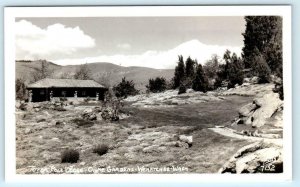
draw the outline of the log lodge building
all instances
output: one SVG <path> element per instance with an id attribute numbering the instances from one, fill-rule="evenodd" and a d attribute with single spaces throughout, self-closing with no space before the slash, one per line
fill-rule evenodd
<path id="1" fill-rule="evenodd" d="M 29 102 L 33 102 L 52 101 L 56 99 L 62 98 L 66 98 L 69 100 L 78 100 L 88 98 L 98 100 L 104 100 L 104 94 L 108 89 L 102 85 L 93 80 L 87 80 L 65 79 L 52 79 L 46 78 L 41 80 L 40 80 L 27 86 L 27 90 L 29 91 Z"/>

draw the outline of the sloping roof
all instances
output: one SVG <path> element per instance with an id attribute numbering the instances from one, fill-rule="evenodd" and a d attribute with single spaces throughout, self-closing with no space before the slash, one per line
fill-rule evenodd
<path id="1" fill-rule="evenodd" d="M 104 86 L 100 84 L 93 80 L 85 80 L 67 79 L 52 79 L 47 78 L 40 80 L 27 86 L 27 88 L 52 88 L 50 87 L 57 88 L 105 88 Z"/>

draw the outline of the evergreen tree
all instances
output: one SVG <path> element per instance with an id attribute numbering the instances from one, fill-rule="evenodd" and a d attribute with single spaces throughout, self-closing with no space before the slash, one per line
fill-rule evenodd
<path id="1" fill-rule="evenodd" d="M 259 78 L 259 83 L 266 83 L 270 82 L 270 78 L 271 70 L 262 54 L 259 52 L 257 48 L 255 48 L 253 54 L 253 58 L 254 62 L 253 69 L 254 75 L 258 76 Z"/>
<path id="2" fill-rule="evenodd" d="M 196 91 L 198 91 L 207 92 L 208 88 L 208 79 L 205 74 L 204 72 L 201 64 L 200 63 L 197 67 L 197 68 L 196 72 L 195 77 L 192 83 L 192 89 Z"/>
<path id="3" fill-rule="evenodd" d="M 243 54 L 242 54 L 246 68 L 251 68 L 255 63 L 252 55 L 256 47 L 269 66 L 272 72 L 276 73 L 277 70 L 281 68 L 282 64 L 282 18 L 279 16 L 245 16 L 246 26 L 245 34 L 243 32 L 244 40 Z"/>
<path id="4" fill-rule="evenodd" d="M 225 74 L 225 79 L 228 79 L 229 64 L 231 63 L 231 51 L 230 51 L 227 49 L 224 54 L 223 57 L 223 58 L 225 62 L 225 68 L 224 66 L 225 70 L 224 68 Z"/>
<path id="5" fill-rule="evenodd" d="M 237 57 L 237 56 L 234 52 L 230 58 L 230 61 L 232 62 L 228 63 L 228 65 L 227 74 L 229 83 L 228 84 L 228 88 L 232 88 L 233 87 L 237 84 L 241 85 L 243 82 L 244 77 L 243 68 L 244 70 L 243 64 L 241 59 Z"/>
<path id="6" fill-rule="evenodd" d="M 167 88 L 167 82 L 165 78 L 163 77 L 157 77 L 154 79 L 149 79 L 149 82 L 147 86 L 146 85 L 147 91 L 149 91 L 155 93 L 161 92 L 166 90 Z"/>
<path id="7" fill-rule="evenodd" d="M 181 83 L 185 78 L 185 67 L 183 57 L 181 54 L 179 57 L 178 55 L 178 63 L 176 67 L 175 68 L 174 76 L 173 81 L 173 88 L 175 89 L 179 87 Z"/>
<path id="8" fill-rule="evenodd" d="M 217 73 L 219 70 L 219 57 L 216 55 L 212 55 L 211 59 L 206 62 L 203 67 L 203 69 L 208 78 L 215 79 L 217 77 Z"/>
<path id="9" fill-rule="evenodd" d="M 133 81 L 131 80 L 132 81 L 127 81 L 125 77 L 123 77 L 121 82 L 115 86 L 114 85 L 113 90 L 115 93 L 116 97 L 124 97 L 126 98 L 131 95 L 135 95 L 139 93 L 139 92 L 135 87 L 135 85 Z"/>
<path id="10" fill-rule="evenodd" d="M 185 73 L 186 77 L 188 77 L 192 79 L 194 78 L 195 69 L 196 63 L 196 61 L 192 60 L 190 57 L 190 56 L 186 59 L 185 66 Z"/>

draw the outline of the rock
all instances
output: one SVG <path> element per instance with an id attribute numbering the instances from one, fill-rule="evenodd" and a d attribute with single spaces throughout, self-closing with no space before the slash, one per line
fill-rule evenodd
<path id="1" fill-rule="evenodd" d="M 252 144 L 246 146 L 242 148 L 219 170 L 219 173 L 236 173 L 240 174 L 241 173 L 275 173 L 282 172 L 282 147 L 274 145 L 275 144 L 265 142 L 266 141 L 256 142 Z"/>
<path id="2" fill-rule="evenodd" d="M 59 141 L 59 138 L 55 137 L 50 140 L 54 141 Z"/>
<path id="3" fill-rule="evenodd" d="M 187 88 L 186 93 L 194 93 L 196 92 L 192 89 L 188 89 Z"/>
<path id="4" fill-rule="evenodd" d="M 190 146 L 192 145 L 193 141 L 193 140 L 192 136 L 180 135 L 179 137 L 179 141 L 180 140 L 186 143 Z"/>
<path id="5" fill-rule="evenodd" d="M 26 128 L 24 132 L 24 134 L 29 134 L 33 132 L 32 129 L 28 128 Z"/>
<path id="6" fill-rule="evenodd" d="M 92 113 L 93 111 L 93 109 L 92 108 L 88 108 L 84 110 L 83 113 Z"/>
<path id="7" fill-rule="evenodd" d="M 260 80 L 260 78 L 256 76 L 255 76 L 251 78 L 250 81 L 251 84 L 258 84 Z"/>
<path id="8" fill-rule="evenodd" d="M 15 105 L 16 109 L 20 109 L 21 103 L 21 101 L 17 100 L 16 101 Z"/>
<path id="9" fill-rule="evenodd" d="M 277 109 L 281 107 L 283 103 L 283 101 L 279 99 L 279 95 L 276 93 L 268 93 L 270 94 L 266 94 L 261 98 L 263 99 L 259 99 L 258 102 L 259 103 L 261 107 L 256 110 L 253 114 L 252 116 L 253 118 L 252 127 L 258 127 L 262 126 L 266 123 L 267 119 L 271 117 L 277 110 Z"/>
<path id="10" fill-rule="evenodd" d="M 251 86 L 250 85 L 250 83 L 245 83 L 245 82 L 240 86 L 245 87 Z"/>
<path id="11" fill-rule="evenodd" d="M 248 117 L 251 113 L 251 112 L 257 108 L 257 105 L 252 103 L 250 103 L 240 108 L 239 112 L 239 116 L 242 117 Z"/>
<path id="12" fill-rule="evenodd" d="M 153 145 L 151 146 L 150 146 L 143 148 L 143 152 L 146 153 L 151 153 L 156 152 L 157 153 L 166 151 L 166 147 L 163 146 Z"/>
<path id="13" fill-rule="evenodd" d="M 178 141 L 175 143 L 175 147 L 181 147 L 187 149 L 190 147 L 188 143 L 182 142 L 180 141 Z"/>
<path id="14" fill-rule="evenodd" d="M 74 100 L 73 103 L 73 105 L 77 105 L 81 103 L 77 100 Z"/>
<path id="15" fill-rule="evenodd" d="M 244 78 L 243 83 L 250 83 L 250 78 Z"/>
<path id="16" fill-rule="evenodd" d="M 39 112 L 41 110 L 38 108 L 34 108 L 35 113 L 36 112 Z"/>
<path id="17" fill-rule="evenodd" d="M 37 123 L 43 122 L 47 120 L 43 118 L 39 118 L 41 119 L 37 119 Z"/>

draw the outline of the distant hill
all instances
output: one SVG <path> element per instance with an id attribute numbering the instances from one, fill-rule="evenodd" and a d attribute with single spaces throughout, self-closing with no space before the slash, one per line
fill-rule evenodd
<path id="1" fill-rule="evenodd" d="M 92 78 L 98 82 L 103 84 L 107 84 L 111 86 L 115 85 L 121 81 L 122 77 L 126 77 L 127 80 L 133 80 L 137 88 L 143 91 L 145 90 L 145 87 L 148 83 L 149 78 L 154 78 L 160 76 L 165 77 L 168 81 L 173 77 L 174 73 L 174 69 L 156 69 L 144 67 L 127 67 L 116 65 L 111 63 L 103 62 L 99 62 L 95 63 L 91 63 L 87 64 L 91 72 Z M 41 61 L 16 61 L 16 78 L 23 78 L 28 83 L 33 81 L 32 77 L 32 73 L 39 69 L 41 65 Z M 80 65 L 72 65 L 62 66 L 55 64 L 51 62 L 47 62 L 49 65 L 49 69 L 53 72 L 52 75 L 53 78 L 60 78 L 67 75 L 67 76 L 72 77 L 75 73 L 79 66 Z"/>

